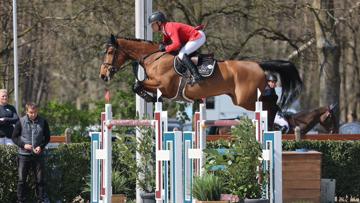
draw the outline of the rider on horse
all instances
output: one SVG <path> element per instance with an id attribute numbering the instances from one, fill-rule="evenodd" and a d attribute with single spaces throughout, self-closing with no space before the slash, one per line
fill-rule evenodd
<path id="1" fill-rule="evenodd" d="M 206 39 L 204 32 L 200 30 L 203 26 L 199 26 L 195 28 L 189 25 L 181 23 L 175 22 L 168 22 L 165 16 L 162 12 L 157 11 L 152 14 L 148 19 L 148 23 L 151 24 L 153 31 L 157 32 L 161 32 L 163 35 L 163 42 L 159 48 L 160 51 L 169 53 L 179 51 L 178 57 L 182 62 L 184 66 L 188 69 L 193 77 L 193 84 L 204 79 L 200 74 L 196 66 L 188 56 L 197 50 L 205 43 Z"/>
<path id="2" fill-rule="evenodd" d="M 275 91 L 275 89 L 277 81 L 277 77 L 273 74 L 270 73 L 266 75 L 267 81 L 267 85 L 260 99 L 262 101 L 266 101 L 272 104 L 272 112 L 277 112 L 275 116 L 274 123 L 280 126 L 281 130 L 280 128 L 281 131 L 286 131 L 289 129 L 289 125 L 288 123 L 281 114 L 281 110 L 279 106 L 277 104 L 278 97 Z"/>

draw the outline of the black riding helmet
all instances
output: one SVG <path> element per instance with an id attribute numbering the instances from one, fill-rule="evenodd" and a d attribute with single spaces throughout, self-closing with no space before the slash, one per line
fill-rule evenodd
<path id="1" fill-rule="evenodd" d="M 277 82 L 277 77 L 273 74 L 268 74 L 266 78 L 267 78 L 267 81 L 273 81 Z"/>
<path id="2" fill-rule="evenodd" d="M 150 24 L 154 22 L 158 21 L 162 23 L 166 22 L 167 21 L 165 15 L 161 12 L 157 11 L 153 13 L 152 12 L 151 16 L 148 17 L 148 23 Z"/>

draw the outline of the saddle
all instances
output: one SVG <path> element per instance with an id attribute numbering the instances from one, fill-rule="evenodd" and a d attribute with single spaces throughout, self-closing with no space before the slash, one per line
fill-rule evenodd
<path id="1" fill-rule="evenodd" d="M 212 54 L 201 54 L 193 55 L 192 54 L 191 59 L 193 62 L 197 67 L 200 74 L 203 78 L 210 77 L 214 72 L 216 64 L 217 66 L 217 62 L 214 58 L 214 54 L 210 53 Z M 186 78 L 191 77 L 190 73 L 182 63 L 180 59 L 176 56 L 174 59 L 174 66 L 175 72 L 181 76 Z"/>

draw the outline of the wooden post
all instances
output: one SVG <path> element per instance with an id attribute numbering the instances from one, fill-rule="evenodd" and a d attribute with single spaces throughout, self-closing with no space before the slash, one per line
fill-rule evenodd
<path id="1" fill-rule="evenodd" d="M 301 131 L 299 126 L 296 126 L 294 130 L 295 137 L 295 141 L 298 142 L 301 140 Z"/>

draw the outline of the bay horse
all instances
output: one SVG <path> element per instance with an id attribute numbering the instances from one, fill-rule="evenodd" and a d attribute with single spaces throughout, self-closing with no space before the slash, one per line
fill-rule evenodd
<path id="1" fill-rule="evenodd" d="M 334 109 L 336 105 L 329 105 L 331 106 L 321 107 L 311 110 L 303 111 L 293 114 L 285 114 L 285 119 L 288 121 L 289 125 L 289 129 L 288 134 L 294 134 L 294 130 L 296 126 L 300 126 L 300 135 L 304 135 L 314 127 L 315 125 L 320 124 L 329 134 L 338 133 L 338 124 L 336 118 L 334 114 Z"/>
<path id="2" fill-rule="evenodd" d="M 100 77 L 105 81 L 110 80 L 117 71 L 124 69 L 124 63 L 128 60 L 137 61 L 144 69 L 147 79 L 137 83 L 145 90 L 152 93 L 156 93 L 158 88 L 162 92 L 162 96 L 171 100 L 177 100 L 180 93 L 186 100 L 195 100 L 225 94 L 231 97 L 233 103 L 246 109 L 254 111 L 257 98 L 257 89 L 263 92 L 266 85 L 266 81 L 265 70 L 279 74 L 282 88 L 282 94 L 280 98 L 280 107 L 288 107 L 299 94 L 302 88 L 302 81 L 294 64 L 288 61 L 275 60 L 262 62 L 228 60 L 224 61 L 219 61 L 213 75 L 200 82 L 193 85 L 189 84 L 185 84 L 183 90 L 179 91 L 181 77 L 174 71 L 174 55 L 159 51 L 159 44 L 149 41 L 137 39 L 119 38 L 112 35 L 107 45 L 103 62 L 100 68 Z M 269 121 L 274 121 L 275 113 L 272 117 Z"/>

